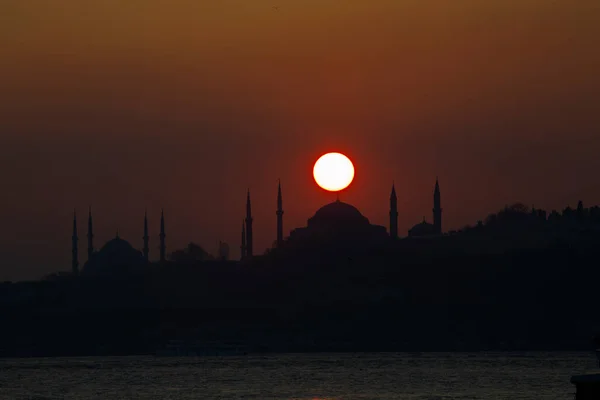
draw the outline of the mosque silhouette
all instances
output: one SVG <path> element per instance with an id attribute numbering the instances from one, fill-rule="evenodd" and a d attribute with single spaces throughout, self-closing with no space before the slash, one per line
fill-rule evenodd
<path id="1" fill-rule="evenodd" d="M 284 210 L 281 184 L 279 181 L 277 195 L 277 225 L 275 249 L 313 249 L 326 246 L 340 249 L 376 245 L 400 239 L 398 232 L 398 219 L 397 198 L 394 183 L 391 190 L 389 208 L 389 231 L 383 226 L 373 224 L 355 207 L 347 203 L 337 200 L 322 207 L 308 220 L 306 226 L 293 229 L 287 238 L 284 238 L 283 221 Z M 115 274 L 140 271 L 149 264 L 150 243 L 147 214 L 144 215 L 143 246 L 142 250 L 137 250 L 127 241 L 117 235 L 98 250 L 94 246 L 94 240 L 92 211 L 90 206 L 88 218 L 87 245 L 87 260 L 82 269 L 82 274 L 91 275 Z M 408 230 L 408 238 L 429 238 L 442 236 L 442 219 L 441 196 L 438 178 L 436 178 L 433 196 L 433 222 L 429 223 L 425 219 Z M 242 224 L 241 241 L 241 261 L 248 261 L 255 257 L 253 242 L 253 221 L 250 191 L 248 189 L 246 201 L 246 216 Z M 74 212 L 72 244 L 72 274 L 79 274 L 77 217 Z M 167 263 L 165 223 L 164 211 L 161 211 L 159 242 L 159 264 Z"/>

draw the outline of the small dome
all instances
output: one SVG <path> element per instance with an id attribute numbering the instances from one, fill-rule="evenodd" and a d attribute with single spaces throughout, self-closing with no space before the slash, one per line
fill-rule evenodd
<path id="1" fill-rule="evenodd" d="M 326 205 L 319 209 L 312 218 L 309 219 L 308 224 L 309 226 L 314 225 L 337 225 L 341 224 L 346 225 L 346 224 L 361 225 L 369 225 L 369 220 L 361 214 L 357 208 L 344 202 L 337 201 Z"/>

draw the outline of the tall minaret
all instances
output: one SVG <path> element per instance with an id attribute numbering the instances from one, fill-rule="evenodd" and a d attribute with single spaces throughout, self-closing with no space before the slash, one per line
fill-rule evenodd
<path id="1" fill-rule="evenodd" d="M 145 211 L 144 222 L 144 231 L 143 242 L 144 240 L 143 254 L 145 261 L 148 262 L 149 258 L 149 241 L 148 226 L 147 215 L 147 211 Z"/>
<path id="2" fill-rule="evenodd" d="M 77 230 L 76 213 L 74 210 L 73 218 L 74 216 L 73 223 L 72 246 L 72 274 L 77 275 L 79 271 L 78 248 L 78 235 Z"/>
<path id="3" fill-rule="evenodd" d="M 277 209 L 276 213 L 277 217 L 277 247 L 281 246 L 283 242 L 283 216 L 284 212 L 282 206 L 282 199 L 281 184 L 279 180 L 278 190 L 277 205 Z"/>
<path id="4" fill-rule="evenodd" d="M 245 221 L 246 225 L 246 254 L 250 259 L 253 255 L 253 241 L 252 224 L 253 220 L 251 212 L 251 206 L 250 193 L 248 188 L 247 198 L 246 211 L 246 217 Z"/>
<path id="5" fill-rule="evenodd" d="M 164 210 L 161 210 L 160 234 L 159 236 L 160 240 L 160 262 L 164 263 L 166 260 L 166 251 L 165 236 L 166 238 L 165 229 L 164 214 Z"/>
<path id="6" fill-rule="evenodd" d="M 390 210 L 389 214 L 390 218 L 389 225 L 390 232 L 390 236 L 393 240 L 398 238 L 398 219 L 397 202 L 397 198 L 395 189 L 395 185 L 393 183 L 390 198 Z"/>
<path id="7" fill-rule="evenodd" d="M 437 176 L 436 179 L 434 194 L 433 220 L 434 230 L 435 234 L 442 234 L 442 217 L 441 198 L 439 184 Z"/>
<path id="8" fill-rule="evenodd" d="M 245 225 L 244 221 L 242 221 L 242 225 L 241 242 L 241 260 L 244 260 L 246 257 L 246 234 Z"/>
<path id="9" fill-rule="evenodd" d="M 92 257 L 94 252 L 93 239 L 94 235 L 93 234 L 93 228 L 92 215 L 91 206 L 89 207 L 88 226 L 88 231 L 87 235 L 88 243 L 88 262 Z"/>

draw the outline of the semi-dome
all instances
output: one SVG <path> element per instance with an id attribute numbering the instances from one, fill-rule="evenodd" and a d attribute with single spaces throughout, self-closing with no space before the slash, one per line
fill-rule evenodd
<path id="1" fill-rule="evenodd" d="M 330 225 L 328 226 L 337 225 L 369 225 L 369 220 L 361 214 L 361 213 L 356 207 L 338 200 L 338 201 L 325 205 L 318 210 L 313 217 L 308 220 L 308 226 L 321 225 Z"/>

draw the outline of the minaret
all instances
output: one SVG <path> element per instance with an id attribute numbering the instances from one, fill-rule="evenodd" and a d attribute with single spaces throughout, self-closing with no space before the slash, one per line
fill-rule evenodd
<path id="1" fill-rule="evenodd" d="M 78 248 L 78 235 L 77 230 L 76 213 L 74 210 L 73 219 L 73 223 L 72 246 L 72 271 L 73 275 L 77 275 L 79 271 Z"/>
<path id="2" fill-rule="evenodd" d="M 241 242 L 241 260 L 244 260 L 246 257 L 246 234 L 245 225 L 244 221 L 242 221 L 242 225 Z"/>
<path id="3" fill-rule="evenodd" d="M 246 254 L 250 259 L 253 255 L 253 241 L 252 224 L 253 220 L 251 212 L 251 205 L 250 194 L 249 189 L 247 195 L 246 213 L 246 217 L 245 221 L 246 225 Z"/>
<path id="4" fill-rule="evenodd" d="M 442 234 L 442 217 L 441 198 L 439 184 L 437 176 L 436 180 L 434 192 L 434 199 L 433 216 L 433 220 L 434 230 L 435 234 Z"/>
<path id="5" fill-rule="evenodd" d="M 281 246 L 283 242 L 283 216 L 284 212 L 282 206 L 282 199 L 281 184 L 279 180 L 278 190 L 277 205 L 277 209 L 276 213 L 277 217 L 277 247 Z"/>
<path id="6" fill-rule="evenodd" d="M 144 240 L 143 254 L 145 261 L 148 262 L 149 258 L 149 241 L 148 226 L 147 215 L 147 211 L 145 211 L 144 222 L 144 231 L 143 242 Z"/>
<path id="7" fill-rule="evenodd" d="M 93 241 L 93 226 L 92 217 L 91 206 L 89 207 L 88 226 L 88 231 L 87 235 L 88 243 L 88 262 L 92 257 L 94 252 Z"/>
<path id="8" fill-rule="evenodd" d="M 393 240 L 398 238 L 398 219 L 397 202 L 397 198 L 395 189 L 395 185 L 393 183 L 390 198 L 390 210 L 389 214 L 390 218 L 389 226 L 390 232 L 390 236 Z"/>
<path id="9" fill-rule="evenodd" d="M 165 231 L 164 214 L 164 210 L 161 210 L 160 234 L 159 236 L 160 240 L 160 262 L 163 263 L 166 261 L 166 251 L 165 238 L 166 236 Z"/>

